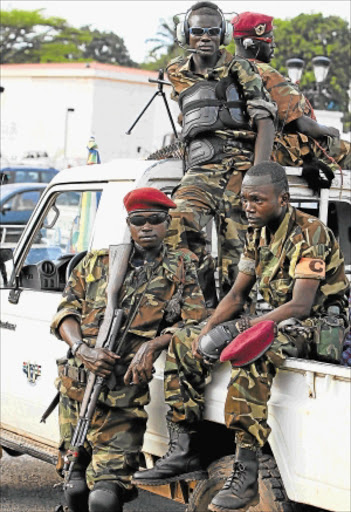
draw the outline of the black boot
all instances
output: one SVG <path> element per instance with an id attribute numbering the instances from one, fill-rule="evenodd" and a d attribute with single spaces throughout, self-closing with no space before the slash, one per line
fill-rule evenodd
<path id="1" fill-rule="evenodd" d="M 156 462 L 155 466 L 151 469 L 136 472 L 133 476 L 132 481 L 133 484 L 154 485 L 160 485 L 181 480 L 187 481 L 198 480 L 207 478 L 207 473 L 201 466 L 199 452 L 194 445 L 195 441 L 196 433 L 188 430 L 175 424 L 169 424 L 169 432 L 170 436 L 168 452 Z"/>
<path id="2" fill-rule="evenodd" d="M 73 471 L 70 479 L 69 483 L 64 486 L 64 494 L 68 508 L 70 512 L 88 512 L 88 504 L 89 490 L 86 483 L 85 475 L 85 471 Z"/>
<path id="3" fill-rule="evenodd" d="M 245 511 L 250 507 L 259 504 L 258 481 L 258 461 L 256 452 L 252 450 L 238 447 L 237 453 L 234 464 L 233 471 L 223 487 L 212 500 L 208 510 L 215 512 L 231 512 L 235 510 Z"/>

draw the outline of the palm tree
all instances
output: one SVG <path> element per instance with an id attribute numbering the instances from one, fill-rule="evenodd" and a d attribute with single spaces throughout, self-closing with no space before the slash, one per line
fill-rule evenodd
<path id="1" fill-rule="evenodd" d="M 179 54 L 179 47 L 176 41 L 176 24 L 180 21 L 176 16 L 167 21 L 161 18 L 159 28 L 156 34 L 156 37 L 147 39 L 146 41 L 147 43 L 151 42 L 155 44 L 148 54 L 154 59 L 159 58 L 160 54 L 158 53 L 165 54 L 170 58 Z"/>

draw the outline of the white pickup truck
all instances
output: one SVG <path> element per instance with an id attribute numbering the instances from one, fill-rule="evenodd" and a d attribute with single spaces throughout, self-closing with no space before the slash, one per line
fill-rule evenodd
<path id="1" fill-rule="evenodd" d="M 117 160 L 101 165 L 72 168 L 62 171 L 51 181 L 36 207 L 13 253 L 13 259 L 1 258 L 1 446 L 11 454 L 26 453 L 51 463 L 55 463 L 58 438 L 57 410 L 50 416 L 45 424 L 40 422 L 41 417 L 55 393 L 56 360 L 65 354 L 67 346 L 49 334 L 49 325 L 56 309 L 69 272 L 84 251 L 122 243 L 126 228 L 122 199 L 129 190 L 142 186 L 154 186 L 168 193 L 177 185 L 182 173 L 181 161 L 170 159 L 157 162 L 149 161 Z M 350 437 L 351 369 L 338 365 L 289 358 L 275 379 L 269 406 L 269 422 L 273 430 L 260 461 L 260 504 L 249 511 L 282 512 L 307 510 L 309 505 L 327 511 L 351 512 Z M 205 419 L 202 431 L 204 451 L 209 461 L 209 480 L 148 489 L 187 504 L 187 512 L 205 512 L 213 495 L 221 486 L 232 465 L 233 441 L 230 433 L 224 426 L 224 403 L 230 368 L 228 363 L 219 365 L 207 387 Z M 317 215 L 333 229 L 343 249 L 348 272 L 351 264 L 350 244 L 351 230 L 349 225 L 351 209 L 349 171 L 335 178 L 330 191 L 323 191 L 322 198 L 313 194 L 300 177 L 300 169 L 287 169 L 293 205 Z M 166 450 L 165 405 L 163 399 L 163 356 L 156 363 L 156 371 L 152 384 L 152 401 L 148 408 L 149 418 L 144 446 L 145 464 L 148 468 Z"/>

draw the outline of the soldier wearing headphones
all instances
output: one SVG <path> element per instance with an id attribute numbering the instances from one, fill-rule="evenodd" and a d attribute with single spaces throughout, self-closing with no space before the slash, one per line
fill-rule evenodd
<path id="1" fill-rule="evenodd" d="M 199 280 L 209 307 L 216 305 L 214 278 L 214 264 L 206 249 L 206 241 L 203 229 L 214 216 L 219 240 L 219 267 L 221 296 L 225 295 L 233 283 L 246 232 L 246 221 L 242 213 L 239 197 L 243 175 L 251 166 L 269 158 L 272 150 L 274 135 L 275 106 L 264 89 L 261 78 L 250 62 L 239 57 L 234 57 L 219 46 L 228 44 L 232 38 L 232 27 L 218 7 L 210 2 L 199 2 L 188 10 L 183 21 L 177 25 L 177 38 L 180 46 L 187 45 L 191 55 L 174 59 L 167 67 L 168 76 L 173 86 L 172 98 L 179 102 L 182 122 L 182 138 L 186 144 L 186 173 L 172 197 L 178 208 L 172 212 L 172 221 L 166 242 L 173 247 L 187 247 L 199 257 Z"/>
<path id="2" fill-rule="evenodd" d="M 335 128 L 322 125 L 317 122 L 312 108 L 308 101 L 295 84 L 293 84 L 270 65 L 275 50 L 273 17 L 259 13 L 245 12 L 238 15 L 231 21 L 234 30 L 235 52 L 237 56 L 248 59 L 255 67 L 257 71 L 261 76 L 265 87 L 270 94 L 277 107 L 278 128 L 274 144 L 273 159 L 282 165 L 303 167 L 303 175 L 311 188 L 317 189 L 330 186 L 335 170 L 351 168 L 350 143 L 339 139 L 339 131 Z"/>

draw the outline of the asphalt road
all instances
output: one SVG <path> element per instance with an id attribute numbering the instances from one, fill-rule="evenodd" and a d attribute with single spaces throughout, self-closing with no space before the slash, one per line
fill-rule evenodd
<path id="1" fill-rule="evenodd" d="M 56 474 L 54 466 L 42 461 L 25 455 L 18 457 L 11 457 L 4 452 L 0 462 L 0 512 L 54 512 L 55 507 L 59 504 L 63 503 L 62 498 L 61 478 Z M 124 506 L 124 512 L 185 512 L 185 506 L 167 499 L 155 495 L 145 491 L 140 491 L 137 499 L 129 503 Z"/>

